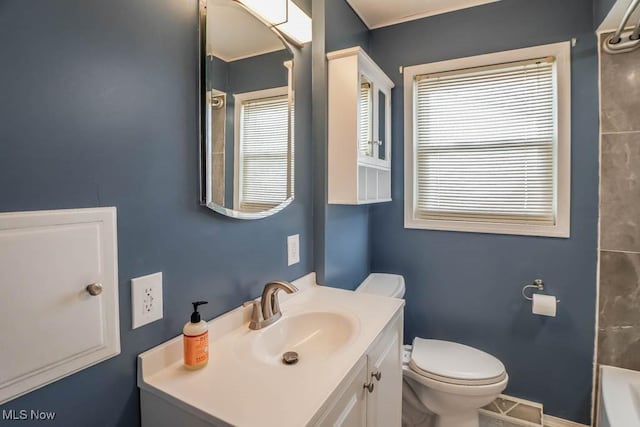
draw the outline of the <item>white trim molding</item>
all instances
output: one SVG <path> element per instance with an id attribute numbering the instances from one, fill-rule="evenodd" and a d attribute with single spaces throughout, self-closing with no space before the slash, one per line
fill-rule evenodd
<path id="1" fill-rule="evenodd" d="M 571 41 L 557 43 L 431 63 L 404 67 L 404 190 L 405 194 L 404 221 L 404 228 L 536 236 L 568 238 L 570 234 L 571 152 Z M 556 140 L 554 158 L 554 224 L 484 222 L 465 220 L 431 219 L 419 218 L 416 214 L 417 189 L 414 183 L 417 172 L 415 150 L 415 82 L 416 76 L 526 61 L 546 57 L 554 57 L 555 76 Z"/>

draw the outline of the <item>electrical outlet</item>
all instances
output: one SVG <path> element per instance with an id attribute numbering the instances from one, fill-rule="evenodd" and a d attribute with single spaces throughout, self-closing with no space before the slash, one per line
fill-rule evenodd
<path id="1" fill-rule="evenodd" d="M 156 273 L 136 278 L 131 280 L 132 303 L 132 329 L 134 329 L 157 320 L 162 319 L 163 315 L 162 278 L 162 272 Z"/>
<path id="2" fill-rule="evenodd" d="M 295 264 L 300 262 L 300 252 L 299 237 L 299 233 L 294 235 L 288 236 L 287 241 L 288 262 L 288 266 Z"/>

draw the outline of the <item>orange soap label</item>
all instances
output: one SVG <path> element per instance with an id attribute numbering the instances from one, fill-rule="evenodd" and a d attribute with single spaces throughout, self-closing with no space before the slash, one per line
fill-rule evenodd
<path id="1" fill-rule="evenodd" d="M 184 336 L 184 364 L 192 366 L 198 365 L 208 360 L 208 332 L 195 336 Z"/>

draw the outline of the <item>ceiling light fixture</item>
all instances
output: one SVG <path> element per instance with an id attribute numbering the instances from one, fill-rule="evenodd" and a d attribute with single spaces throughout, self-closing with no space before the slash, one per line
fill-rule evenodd
<path id="1" fill-rule="evenodd" d="M 310 17 L 303 11 L 291 0 L 238 0 L 244 5 L 256 14 L 289 37 L 294 41 L 301 45 L 312 41 L 312 22 Z"/>
<path id="2" fill-rule="evenodd" d="M 289 0 L 238 0 L 253 12 L 269 23 L 274 26 L 287 22 L 287 4 Z"/>

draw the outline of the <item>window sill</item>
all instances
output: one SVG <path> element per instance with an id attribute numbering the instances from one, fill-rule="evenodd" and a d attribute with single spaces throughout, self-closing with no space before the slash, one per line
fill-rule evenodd
<path id="1" fill-rule="evenodd" d="M 444 231 L 465 232 L 492 234 L 498 234 L 545 237 L 566 238 L 570 238 L 570 228 L 569 224 L 546 225 L 524 224 L 494 223 L 489 223 L 462 221 L 430 220 L 411 218 L 405 218 L 404 224 L 404 228 L 409 229 L 419 229 Z"/>

